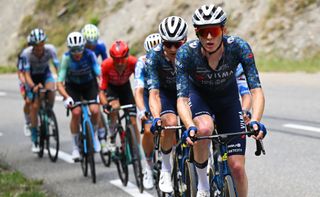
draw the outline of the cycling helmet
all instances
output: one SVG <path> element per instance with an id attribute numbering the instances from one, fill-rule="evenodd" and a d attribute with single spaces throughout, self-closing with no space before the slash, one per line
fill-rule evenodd
<path id="1" fill-rule="evenodd" d="M 123 42 L 125 41 L 119 40 L 117 40 L 113 43 L 112 44 L 110 48 L 109 53 L 112 58 L 123 58 L 127 56 L 128 56 L 129 49 L 127 43 Z"/>
<path id="2" fill-rule="evenodd" d="M 38 28 L 34 29 L 30 32 L 29 39 L 30 42 L 28 42 L 32 45 L 36 45 L 40 43 L 41 42 L 42 42 L 46 41 L 47 37 L 47 36 L 42 29 Z"/>
<path id="3" fill-rule="evenodd" d="M 85 25 L 82 29 L 81 32 L 86 40 L 91 43 L 96 43 L 99 38 L 99 31 L 97 27 L 95 25 L 91 24 L 89 24 Z"/>
<path id="4" fill-rule="evenodd" d="M 164 19 L 163 20 L 160 24 L 159 27 L 159 32 L 162 39 L 166 41 L 170 41 L 172 42 L 179 41 L 185 38 L 186 38 L 188 31 L 188 26 L 186 22 L 181 17 L 175 16 L 171 16 Z"/>
<path id="5" fill-rule="evenodd" d="M 83 35 L 79 32 L 72 32 L 68 35 L 67 40 L 67 45 L 70 49 L 73 48 L 80 48 L 85 46 L 86 40 L 85 40 Z"/>
<path id="6" fill-rule="evenodd" d="M 204 5 L 197 9 L 194 13 L 192 19 L 194 28 L 195 27 L 199 26 L 212 25 L 225 25 L 226 21 L 227 21 L 227 17 L 226 13 L 222 10 L 222 8 L 213 4 L 209 5 Z"/>
<path id="7" fill-rule="evenodd" d="M 162 39 L 161 41 L 161 37 L 159 33 L 154 33 L 149 35 L 148 35 L 145 40 L 144 43 L 144 47 L 147 52 L 154 47 L 160 43 L 161 43 Z"/>

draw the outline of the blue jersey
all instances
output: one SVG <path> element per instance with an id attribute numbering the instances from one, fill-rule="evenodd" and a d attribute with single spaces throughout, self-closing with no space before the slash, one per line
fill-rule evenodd
<path id="1" fill-rule="evenodd" d="M 66 81 L 67 83 L 82 84 L 86 83 L 92 80 L 95 80 L 97 76 L 99 76 L 101 72 L 99 64 L 97 63 L 97 59 L 95 55 L 91 50 L 85 48 L 82 58 L 78 61 L 73 60 L 72 56 L 71 56 L 70 52 L 67 52 L 63 55 L 58 77 L 58 82 L 62 82 Z"/>
<path id="2" fill-rule="evenodd" d="M 146 68 L 146 56 L 141 56 L 138 60 L 135 66 L 135 70 L 134 79 L 135 83 L 134 87 L 137 88 L 144 88 L 147 93 L 148 89 L 147 91 L 147 87 Z"/>
<path id="3" fill-rule="evenodd" d="M 107 50 L 105 44 L 100 40 L 99 39 L 95 47 L 94 52 L 98 59 L 99 56 L 101 56 L 102 60 L 104 60 L 108 57 L 106 52 Z"/>
<path id="4" fill-rule="evenodd" d="M 212 69 L 209 65 L 206 57 L 201 52 L 201 44 L 199 40 L 189 41 L 179 48 L 176 56 L 177 76 L 177 97 L 189 97 L 189 82 L 190 82 L 201 91 L 210 94 L 211 97 L 217 97 L 227 95 L 237 98 L 238 96 L 237 86 L 235 74 L 238 64 L 241 63 L 248 83 L 249 89 L 257 88 L 261 87 L 258 72 L 256 68 L 253 54 L 251 49 L 247 42 L 238 37 L 228 36 L 224 36 L 223 39 L 224 49 L 224 53 L 215 70 Z"/>

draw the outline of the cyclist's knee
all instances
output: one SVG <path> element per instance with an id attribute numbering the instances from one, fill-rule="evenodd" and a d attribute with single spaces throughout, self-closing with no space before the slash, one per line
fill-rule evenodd
<path id="1" fill-rule="evenodd" d="M 80 118 L 82 111 L 81 113 L 81 108 L 77 108 L 79 107 L 75 108 L 72 110 L 72 117 L 75 118 Z"/>
<path id="2" fill-rule="evenodd" d="M 230 169 L 232 172 L 233 177 L 236 179 L 241 179 L 245 177 L 245 165 L 242 159 L 238 159 L 232 158 L 234 159 L 230 159 L 228 160 L 228 164 L 230 168 Z"/>

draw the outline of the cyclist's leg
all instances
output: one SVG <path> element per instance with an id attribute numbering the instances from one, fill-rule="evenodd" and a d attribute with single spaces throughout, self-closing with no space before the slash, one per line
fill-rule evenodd
<path id="1" fill-rule="evenodd" d="M 20 93 L 24 101 L 23 109 L 25 122 L 24 127 L 24 133 L 26 136 L 30 136 L 31 135 L 30 130 L 30 126 L 31 122 L 30 117 L 30 99 L 29 101 L 27 94 L 28 96 L 28 91 L 29 91 L 25 84 L 24 84 L 20 81 L 19 80 Z"/>
<path id="2" fill-rule="evenodd" d="M 209 107 L 204 100 L 205 96 L 201 95 L 201 94 L 193 88 L 190 91 L 190 100 L 192 115 L 195 124 L 198 130 L 197 133 L 198 136 L 202 136 L 211 135 L 214 128 L 212 116 L 212 113 Z M 197 184 L 198 191 L 202 191 L 209 192 L 209 184 L 207 176 L 207 172 L 208 156 L 210 140 L 202 140 L 193 145 L 194 157 L 194 162 L 198 176 L 198 186 Z"/>
<path id="3" fill-rule="evenodd" d="M 245 168 L 245 157 L 246 141 L 246 137 L 239 136 L 235 138 L 228 143 L 228 164 L 235 182 L 238 194 L 240 197 L 247 196 L 248 188 L 248 182 L 246 173 Z M 244 123 L 242 115 L 242 112 L 239 100 L 236 100 L 229 104 L 227 108 L 223 109 L 221 113 L 216 113 L 216 122 L 218 126 L 219 124 L 218 131 L 224 132 L 222 131 L 239 132 L 244 131 Z"/>
<path id="4" fill-rule="evenodd" d="M 52 75 L 51 74 L 47 76 L 45 82 L 45 86 L 43 86 L 47 89 L 50 89 L 51 90 L 55 89 L 55 81 Z M 51 108 L 53 108 L 55 100 L 55 91 L 51 91 L 53 92 L 49 92 L 48 97 L 49 104 Z"/>

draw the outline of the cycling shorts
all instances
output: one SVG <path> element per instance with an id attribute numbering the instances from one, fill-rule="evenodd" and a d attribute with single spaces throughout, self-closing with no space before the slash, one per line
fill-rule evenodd
<path id="1" fill-rule="evenodd" d="M 163 89 L 160 88 L 159 93 L 160 91 L 160 98 L 162 110 L 160 114 L 161 116 L 167 113 L 172 113 L 176 115 L 177 115 L 177 95 L 176 91 L 172 91 Z"/>
<path id="2" fill-rule="evenodd" d="M 135 104 L 134 96 L 133 95 L 131 85 L 129 80 L 128 82 L 123 85 L 115 86 L 117 85 L 108 84 L 108 87 L 106 91 L 108 102 L 115 100 L 119 100 L 120 104 L 120 105 Z M 130 116 L 136 116 L 136 108 L 130 108 L 128 109 Z"/>
<path id="3" fill-rule="evenodd" d="M 50 83 L 55 83 L 55 79 L 53 77 L 51 73 L 48 73 L 44 75 L 32 75 L 31 78 L 33 82 L 35 85 L 39 84 L 39 83 L 43 85 L 44 88 L 45 84 Z M 27 88 L 26 91 L 27 94 L 26 95 L 30 100 L 34 100 L 36 97 L 36 95 L 30 90 L 32 89 Z"/>
<path id="4" fill-rule="evenodd" d="M 189 96 L 190 100 L 190 103 L 193 119 L 194 117 L 206 114 L 212 117 L 214 117 L 218 134 L 225 133 L 241 132 L 245 130 L 245 125 L 243 119 L 240 101 L 239 102 L 239 98 L 227 98 L 223 97 L 219 98 L 211 97 L 205 91 L 201 92 L 190 86 Z M 228 155 L 245 155 L 246 145 L 246 135 L 236 136 L 228 143 Z"/>
<path id="5" fill-rule="evenodd" d="M 83 84 L 66 83 L 65 85 L 67 93 L 71 96 L 74 101 L 75 102 L 76 102 L 84 100 L 90 101 L 88 100 L 97 100 L 98 94 L 98 85 L 96 80 L 95 79 Z"/>

